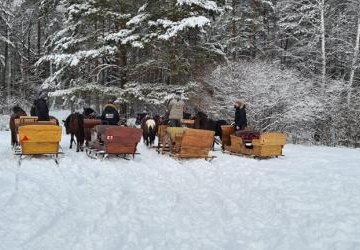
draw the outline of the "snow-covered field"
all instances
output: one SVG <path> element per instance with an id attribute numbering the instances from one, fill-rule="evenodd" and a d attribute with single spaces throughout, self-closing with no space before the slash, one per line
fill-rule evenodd
<path id="1" fill-rule="evenodd" d="M 189 160 L 181 161 L 158 154 L 141 144 L 139 148 L 140 155 L 130 161 L 111 158 L 103 161 L 90 159 L 83 153 L 68 150 L 69 138 L 64 136 L 62 143 L 65 153 L 58 168 L 51 159 L 43 158 L 24 159 L 20 169 L 9 145 L 9 132 L 0 132 L 0 249 L 191 249 L 349 249 L 360 249 L 360 150 L 352 149 L 285 145 L 285 157 L 267 160 L 257 160 L 221 154 L 220 150 L 212 153 L 219 157 L 211 163 L 201 160 Z"/>

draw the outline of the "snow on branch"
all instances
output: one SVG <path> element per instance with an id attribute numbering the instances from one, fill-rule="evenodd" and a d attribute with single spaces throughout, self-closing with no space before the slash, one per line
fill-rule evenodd
<path id="1" fill-rule="evenodd" d="M 159 83 L 157 84 L 153 83 L 141 84 L 137 82 L 130 82 L 123 88 L 114 86 L 110 86 L 106 87 L 105 86 L 94 83 L 83 84 L 66 89 L 56 90 L 48 94 L 52 97 L 72 96 L 72 95 L 88 93 L 96 94 L 100 96 L 115 96 L 119 99 L 128 101 L 133 100 L 142 101 L 148 104 L 152 104 L 161 105 L 172 98 L 174 91 L 179 91 L 186 94 L 188 92 L 197 84 L 191 83 L 187 85 L 170 85 Z"/>
<path id="2" fill-rule="evenodd" d="M 192 17 L 185 18 L 178 22 L 174 22 L 167 20 L 162 19 L 158 20 L 157 20 L 156 24 L 160 24 L 161 25 L 165 28 L 167 29 L 165 33 L 166 34 L 159 35 L 159 39 L 165 40 L 169 40 L 171 38 L 175 36 L 180 32 L 188 28 L 197 28 L 202 29 L 206 26 L 209 25 L 210 21 L 209 19 L 203 16 L 196 16 Z"/>
<path id="3" fill-rule="evenodd" d="M 186 93 L 190 92 L 194 88 L 198 85 L 194 81 L 186 85 L 170 85 L 162 83 L 156 83 L 158 84 L 152 83 L 140 84 L 136 82 L 131 82 L 126 85 L 124 90 L 122 93 L 121 98 L 129 100 L 133 100 L 135 99 L 150 104 L 156 104 L 160 105 L 164 103 L 172 98 L 175 91 L 184 93 L 186 99 Z"/>
<path id="4" fill-rule="evenodd" d="M 142 22 L 148 18 L 151 15 L 142 13 L 140 14 L 139 14 L 130 19 L 126 24 L 128 26 L 136 25 Z"/>
<path id="5" fill-rule="evenodd" d="M 38 66 L 45 62 L 50 61 L 57 65 L 62 65 L 77 66 L 80 62 L 81 61 L 87 59 L 94 59 L 99 57 L 103 55 L 114 54 L 116 53 L 117 49 L 116 47 L 108 46 L 104 46 L 100 48 L 92 50 L 79 51 L 74 54 L 53 54 L 44 56 L 41 58 L 36 62 L 36 66 Z"/>
<path id="6" fill-rule="evenodd" d="M 212 1 L 204 0 L 177 0 L 177 5 L 180 6 L 185 6 L 183 5 L 192 6 L 197 6 L 206 10 L 211 11 L 217 12 L 221 12 L 222 9 L 217 6 L 216 2 Z"/>
<path id="7" fill-rule="evenodd" d="M 3 42 L 13 47 L 15 47 L 15 46 L 10 40 L 5 37 L 1 35 L 0 36 L 0 42 Z"/>

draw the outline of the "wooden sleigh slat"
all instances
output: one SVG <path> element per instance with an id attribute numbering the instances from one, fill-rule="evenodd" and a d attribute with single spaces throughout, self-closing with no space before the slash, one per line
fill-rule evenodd
<path id="1" fill-rule="evenodd" d="M 57 125 L 57 120 L 52 118 L 51 117 L 49 121 L 38 121 L 38 117 L 36 116 L 20 116 L 20 118 L 15 119 L 15 127 L 18 128 L 19 126 L 32 125 Z"/>

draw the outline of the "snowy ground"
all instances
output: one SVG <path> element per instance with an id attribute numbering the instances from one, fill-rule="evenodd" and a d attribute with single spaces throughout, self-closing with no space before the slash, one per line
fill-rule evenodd
<path id="1" fill-rule="evenodd" d="M 3 131 L 0 136 L 0 249 L 191 249 L 360 249 L 360 150 L 351 149 L 286 145 L 283 158 L 267 160 L 256 160 L 221 154 L 218 150 L 212 154 L 219 156 L 211 163 L 201 160 L 178 161 L 167 156 L 158 155 L 155 151 L 139 146 L 140 154 L 134 160 L 108 159 L 103 161 L 90 159 L 83 153 L 68 150 L 69 137 L 65 136 L 62 142 L 65 153 L 58 168 L 48 159 L 25 159 L 19 169 L 9 146 L 9 132 Z"/>

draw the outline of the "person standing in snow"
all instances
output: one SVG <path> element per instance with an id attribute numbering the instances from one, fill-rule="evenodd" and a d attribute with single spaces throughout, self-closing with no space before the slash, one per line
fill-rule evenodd
<path id="1" fill-rule="evenodd" d="M 107 104 L 105 106 L 101 116 L 102 124 L 109 125 L 118 125 L 120 118 L 120 116 L 115 105 L 113 100 L 109 100 Z"/>
<path id="2" fill-rule="evenodd" d="M 235 111 L 235 129 L 238 130 L 244 130 L 247 126 L 247 119 L 246 117 L 245 102 L 241 100 L 240 101 L 236 101 L 234 105 Z"/>
<path id="3" fill-rule="evenodd" d="M 45 91 L 41 91 L 39 94 L 38 99 L 35 100 L 32 107 L 31 108 L 30 113 L 32 116 L 36 116 L 38 117 L 38 121 L 49 121 L 50 119 L 49 115 L 49 111 L 47 102 L 48 98 L 48 93 Z"/>
<path id="4" fill-rule="evenodd" d="M 176 127 L 180 127 L 181 125 L 181 119 L 183 119 L 183 116 L 185 105 L 184 101 L 181 98 L 181 94 L 180 92 L 176 92 L 175 97 L 170 101 L 168 105 L 169 117 L 169 122 L 171 126 Z"/>

